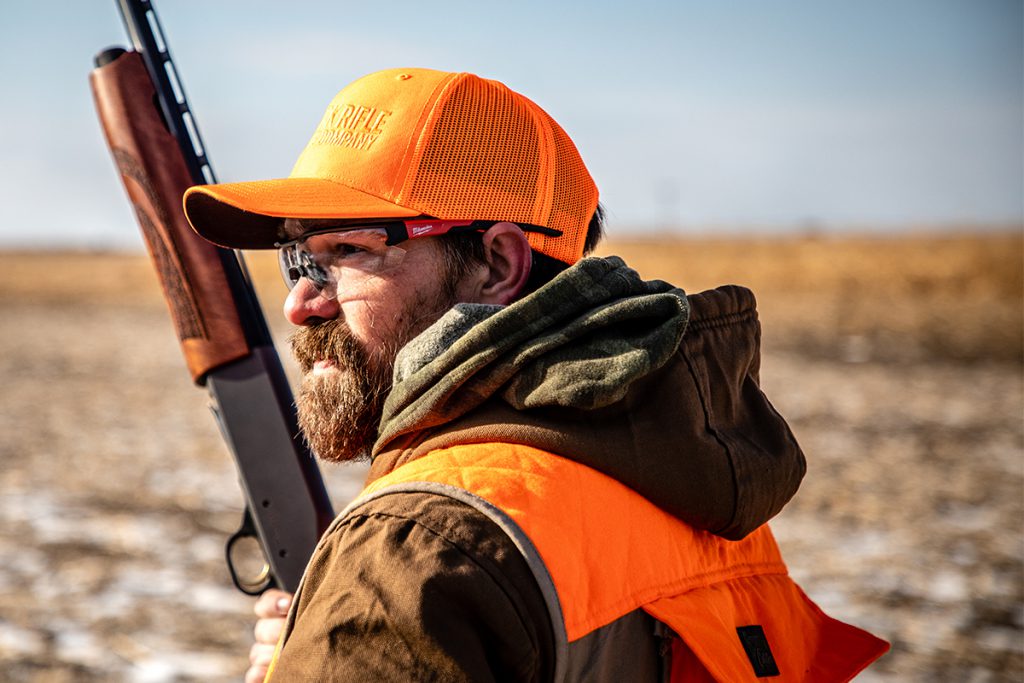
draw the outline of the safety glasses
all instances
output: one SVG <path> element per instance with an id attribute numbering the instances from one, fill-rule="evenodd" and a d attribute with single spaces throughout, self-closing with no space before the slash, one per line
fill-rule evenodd
<path id="1" fill-rule="evenodd" d="M 340 290 L 356 285 L 367 279 L 393 270 L 403 262 L 406 252 L 399 244 L 410 239 L 485 230 L 495 224 L 495 221 L 451 221 L 428 219 L 418 219 L 327 227 L 307 232 L 297 239 L 277 244 L 281 272 L 289 290 L 293 288 L 305 277 L 324 298 L 335 298 Z M 533 231 L 555 236 L 560 235 L 561 231 L 538 226 L 516 224 L 525 231 Z"/>

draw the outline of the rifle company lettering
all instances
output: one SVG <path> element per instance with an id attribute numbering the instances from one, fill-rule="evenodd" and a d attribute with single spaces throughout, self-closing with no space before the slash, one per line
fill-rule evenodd
<path id="1" fill-rule="evenodd" d="M 369 150 L 380 135 L 392 112 L 372 107 L 349 104 L 341 106 L 337 105 L 329 107 L 319 127 L 316 136 L 316 143 L 335 145 L 356 149 Z"/>

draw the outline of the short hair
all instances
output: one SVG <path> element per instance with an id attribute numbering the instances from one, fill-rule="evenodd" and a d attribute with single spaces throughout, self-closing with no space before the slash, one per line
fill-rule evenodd
<path id="1" fill-rule="evenodd" d="M 448 276 L 454 280 L 460 280 L 471 267 L 485 262 L 482 232 L 443 235 L 439 239 Z M 571 265 L 536 251 L 532 251 L 532 263 L 529 278 L 520 296 L 524 296 L 538 289 Z M 583 251 L 584 256 L 593 252 L 604 236 L 606 215 L 604 208 L 599 202 L 588 224 Z"/>

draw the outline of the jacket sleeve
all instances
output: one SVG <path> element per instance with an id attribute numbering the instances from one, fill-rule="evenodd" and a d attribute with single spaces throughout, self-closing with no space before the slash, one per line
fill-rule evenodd
<path id="1" fill-rule="evenodd" d="M 521 554 L 495 524 L 471 508 L 440 495 L 403 493 L 385 496 L 361 507 L 332 531 L 317 550 L 306 572 L 273 674 L 273 681 L 325 681 L 376 680 L 456 681 L 545 680 L 550 676 L 553 648 L 550 623 L 542 596 Z"/>

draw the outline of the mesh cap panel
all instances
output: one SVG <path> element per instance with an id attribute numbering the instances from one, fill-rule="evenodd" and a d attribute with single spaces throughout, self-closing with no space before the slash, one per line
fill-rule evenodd
<path id="1" fill-rule="evenodd" d="M 590 216 L 596 206 L 596 190 L 574 146 L 559 126 L 535 104 L 501 84 L 466 74 L 454 81 L 438 101 L 432 124 L 427 124 L 419 151 L 419 159 L 407 202 L 429 215 L 454 219 L 504 220 L 539 225 L 561 230 L 564 236 L 554 238 L 528 232 L 531 246 L 552 257 L 571 263 L 579 259 Z M 591 192 L 580 192 L 580 188 L 594 188 Z"/>

